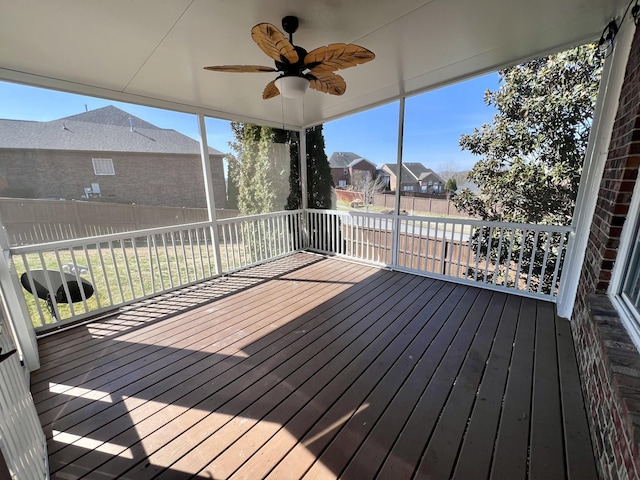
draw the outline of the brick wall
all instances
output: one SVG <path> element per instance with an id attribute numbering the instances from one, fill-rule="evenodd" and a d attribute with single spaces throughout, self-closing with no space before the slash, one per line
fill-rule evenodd
<path id="1" fill-rule="evenodd" d="M 200 155 L 151 154 L 118 152 L 93 152 L 46 150 L 0 150 L 0 196 L 35 198 L 53 198 L 80 199 L 85 189 L 93 183 L 99 183 L 103 199 L 114 202 L 201 208 L 206 206 L 206 202 Z M 210 155 L 215 204 L 217 208 L 224 208 L 226 204 L 226 190 L 222 160 L 222 156 Z M 112 158 L 116 175 L 95 175 L 91 158 Z"/>
<path id="2" fill-rule="evenodd" d="M 591 228 L 572 318 L 572 326 L 585 395 L 596 456 L 602 479 L 640 479 L 640 356 L 605 294 L 610 283 L 613 266 L 616 259 L 621 233 L 628 211 L 640 163 L 640 29 L 636 31 L 626 71 L 607 159 L 598 194 L 598 199 Z"/>

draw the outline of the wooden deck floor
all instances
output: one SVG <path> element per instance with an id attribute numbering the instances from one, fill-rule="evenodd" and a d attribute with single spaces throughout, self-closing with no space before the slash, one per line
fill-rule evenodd
<path id="1" fill-rule="evenodd" d="M 129 310 L 115 317 L 40 339 L 42 368 L 32 376 L 32 392 L 48 441 L 51 477 L 55 479 L 183 479 L 190 478 L 279 479 L 318 478 L 373 479 L 594 479 L 596 474 L 568 322 L 555 317 L 552 304 L 307 254 L 298 254 Z"/>

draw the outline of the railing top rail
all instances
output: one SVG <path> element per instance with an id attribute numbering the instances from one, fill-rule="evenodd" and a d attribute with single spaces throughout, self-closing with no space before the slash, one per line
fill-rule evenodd
<path id="1" fill-rule="evenodd" d="M 232 217 L 223 219 L 218 219 L 217 222 L 219 224 L 234 223 L 240 221 L 249 221 L 257 219 L 266 218 L 276 217 L 286 215 L 292 215 L 299 214 L 303 212 L 303 210 L 300 209 L 296 210 L 286 210 L 268 213 L 252 215 Z"/>
<path id="2" fill-rule="evenodd" d="M 438 217 L 401 215 L 398 217 L 404 220 L 430 222 L 434 222 L 463 225 L 492 227 L 511 228 L 521 229 L 531 231 L 566 232 L 571 232 L 574 230 L 572 226 L 520 223 L 491 221 L 459 218 L 447 217 Z M 346 217 L 367 217 L 392 219 L 396 216 L 389 214 L 383 214 L 372 212 L 359 212 L 332 210 L 309 209 L 308 211 L 312 213 L 329 214 L 335 214 Z"/>
<path id="3" fill-rule="evenodd" d="M 199 222 L 187 224 L 182 224 L 138 230 L 134 230 L 111 234 L 86 237 L 81 237 L 72 239 L 29 245 L 10 247 L 11 254 L 23 254 L 37 252 L 45 250 L 54 250 L 87 245 L 110 241 L 125 240 L 135 237 L 167 233 L 169 232 L 193 229 L 212 226 L 213 222 Z"/>
<path id="4" fill-rule="evenodd" d="M 137 237 L 167 233 L 177 231 L 208 227 L 214 224 L 211 222 L 205 221 L 192 223 L 150 228 L 88 237 L 82 237 L 66 240 L 62 240 L 44 243 L 11 247 L 10 250 L 12 254 L 23 254 L 43 251 L 44 250 L 52 250 L 91 245 L 101 242 L 124 240 Z M 272 213 L 238 217 L 217 220 L 217 224 L 224 224 L 255 220 L 255 219 L 276 217 L 284 215 L 292 215 L 301 213 L 303 210 L 287 210 Z"/>

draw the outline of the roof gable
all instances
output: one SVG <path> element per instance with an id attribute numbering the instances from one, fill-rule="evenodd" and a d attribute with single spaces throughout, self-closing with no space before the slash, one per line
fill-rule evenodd
<path id="1" fill-rule="evenodd" d="M 328 160 L 329 164 L 331 168 L 345 168 L 349 167 L 349 164 L 355 160 L 362 158 L 362 157 L 352 152 L 335 152 L 331 154 Z"/>

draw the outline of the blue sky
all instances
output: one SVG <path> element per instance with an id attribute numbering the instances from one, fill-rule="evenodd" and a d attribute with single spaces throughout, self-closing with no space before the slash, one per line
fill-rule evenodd
<path id="1" fill-rule="evenodd" d="M 420 162 L 438 172 L 453 167 L 457 170 L 471 169 L 477 158 L 467 152 L 462 152 L 457 144 L 460 135 L 491 121 L 495 111 L 483 103 L 484 90 L 498 88 L 498 75 L 494 73 L 407 99 L 405 107 L 406 118 L 403 151 L 405 162 Z M 198 138 L 197 120 L 195 116 L 95 98 L 0 82 L 0 118 L 43 121 L 48 121 L 85 112 L 85 107 L 91 110 L 109 105 L 114 105 L 161 128 L 172 128 L 194 138 Z M 398 101 L 384 106 L 325 124 L 324 130 L 327 156 L 336 151 L 351 151 L 379 165 L 396 162 L 398 125 Z M 232 137 L 228 120 L 207 119 L 208 145 L 224 152 L 229 152 L 228 143 Z"/>

